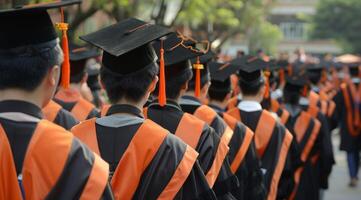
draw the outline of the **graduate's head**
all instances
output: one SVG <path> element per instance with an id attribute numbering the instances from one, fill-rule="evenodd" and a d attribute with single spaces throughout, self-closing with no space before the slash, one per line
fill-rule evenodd
<path id="1" fill-rule="evenodd" d="M 212 61 L 209 64 L 209 69 L 211 77 L 211 84 L 209 88 L 208 95 L 211 102 L 214 101 L 222 103 L 224 102 L 228 102 L 232 95 L 231 75 L 235 73 L 236 73 L 239 68 L 235 65 L 231 65 L 230 63 L 223 63 Z"/>
<path id="2" fill-rule="evenodd" d="M 152 44 L 158 54 L 160 51 L 161 46 L 163 46 L 164 50 L 165 75 L 166 83 L 166 95 L 168 99 L 176 100 L 186 92 L 189 87 L 188 84 L 194 74 L 193 73 L 190 59 L 203 54 L 194 47 L 196 41 L 189 40 L 183 36 L 178 33 L 171 33 L 165 40 L 161 41 L 157 41 Z M 158 86 L 155 92 L 158 93 Z"/>
<path id="3" fill-rule="evenodd" d="M 113 104 L 117 103 L 144 104 L 148 98 L 151 92 L 155 89 L 158 79 L 158 75 L 159 68 L 156 62 L 157 57 L 150 42 L 159 38 L 169 33 L 168 29 L 147 23 L 133 18 L 131 18 L 118 23 L 82 37 L 82 39 L 104 50 L 102 58 L 102 66 L 100 74 L 101 80 L 110 100 Z"/>
<path id="4" fill-rule="evenodd" d="M 244 99 L 249 98 L 251 98 L 260 102 L 263 98 L 265 91 L 265 78 L 262 70 L 268 67 L 267 63 L 261 59 L 258 58 L 253 56 L 243 56 L 245 57 L 235 59 L 230 63 L 240 66 L 240 69 L 238 73 L 239 77 L 239 84 L 242 95 Z"/>
<path id="5" fill-rule="evenodd" d="M 321 64 L 310 64 L 306 65 L 306 72 L 308 79 L 312 84 L 316 85 L 321 81 L 323 70 L 323 65 Z"/>
<path id="6" fill-rule="evenodd" d="M 303 95 L 305 87 L 307 84 L 306 77 L 302 76 L 289 76 L 291 77 L 286 77 L 286 83 L 284 89 L 284 96 L 283 94 L 284 101 L 285 103 L 293 105 L 298 105 L 299 103 L 300 97 L 304 95 L 304 93 Z"/>
<path id="7" fill-rule="evenodd" d="M 70 75 L 70 83 L 77 84 L 82 84 L 86 82 L 87 81 L 86 64 L 87 66 L 89 60 L 96 57 L 100 55 L 99 52 L 94 49 L 92 49 L 89 47 L 84 46 L 80 46 L 73 44 L 69 47 L 70 55 L 69 53 L 70 59 L 70 64 L 71 68 Z"/>
<path id="8" fill-rule="evenodd" d="M 193 73 L 194 75 L 192 79 L 190 80 L 188 90 L 189 91 L 196 96 L 199 94 L 198 98 L 202 101 L 206 99 L 207 99 L 208 91 L 211 84 L 210 72 L 209 71 L 208 67 L 208 63 L 212 61 L 216 56 L 214 52 L 210 50 L 205 54 L 196 58 L 192 59 L 193 69 Z M 197 71 L 199 71 L 200 77 L 199 82 L 197 83 Z M 197 88 L 196 84 L 200 85 L 199 91 L 195 91 L 197 90 Z"/>
<path id="9" fill-rule="evenodd" d="M 5 92 L 9 92 L 15 94 L 23 93 L 22 96 L 26 96 L 27 100 L 36 100 L 41 106 L 46 105 L 53 95 L 58 84 L 63 56 L 62 50 L 59 45 L 59 40 L 50 17 L 46 10 L 51 8 L 55 8 L 80 2 L 69 0 L 65 1 L 28 6 L 0 11 L 0 22 L 2 27 L 0 33 L 0 91 Z"/>

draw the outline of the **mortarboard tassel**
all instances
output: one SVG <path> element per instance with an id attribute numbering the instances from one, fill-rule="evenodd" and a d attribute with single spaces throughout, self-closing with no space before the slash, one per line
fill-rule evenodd
<path id="1" fill-rule="evenodd" d="M 279 75 L 280 85 L 283 85 L 285 82 L 285 73 L 284 69 L 280 69 L 279 71 Z"/>
<path id="2" fill-rule="evenodd" d="M 196 70 L 195 85 L 195 94 L 194 92 L 195 97 L 199 98 L 200 97 L 201 83 L 201 75 L 200 70 L 203 69 L 203 65 L 200 63 L 200 59 L 198 55 L 197 59 L 196 64 L 193 65 L 194 69 Z"/>
<path id="3" fill-rule="evenodd" d="M 302 95 L 303 97 L 307 97 L 308 92 L 308 88 L 307 85 L 305 85 L 302 90 Z"/>
<path id="4" fill-rule="evenodd" d="M 161 40 L 160 57 L 160 63 L 159 84 L 159 90 L 158 99 L 160 106 L 164 106 L 166 103 L 166 94 L 165 71 L 164 53 L 163 44 L 163 40 Z"/>
<path id="5" fill-rule="evenodd" d="M 60 23 L 56 23 L 56 27 L 62 32 L 62 48 L 64 55 L 64 60 L 62 65 L 61 74 L 61 86 L 64 88 L 69 88 L 70 82 L 70 66 L 69 55 L 68 38 L 67 36 L 68 24 L 64 22 L 64 15 L 63 10 L 64 9 L 60 8 L 61 14 L 61 21 Z"/>
<path id="6" fill-rule="evenodd" d="M 269 81 L 270 73 L 269 71 L 265 71 L 264 73 L 265 77 L 265 89 L 264 98 L 267 99 L 270 97 L 270 85 Z"/>

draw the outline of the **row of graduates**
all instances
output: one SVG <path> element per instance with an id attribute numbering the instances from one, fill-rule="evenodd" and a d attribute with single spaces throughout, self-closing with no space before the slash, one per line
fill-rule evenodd
<path id="1" fill-rule="evenodd" d="M 267 62 L 257 57 L 249 56 L 238 58 L 229 63 L 214 62 L 215 56 L 211 51 L 202 51 L 196 48 L 197 41 L 176 33 L 172 33 L 161 40 L 154 41 L 151 46 L 147 43 L 122 55 L 115 57 L 107 51 L 109 47 L 104 45 L 105 30 L 81 37 L 93 45 L 104 48 L 103 59 L 102 81 L 113 105 L 103 106 L 101 113 L 96 114 L 94 106 L 85 106 L 90 103 L 85 101 L 76 89 L 60 89 L 53 99 L 77 117 L 82 123 L 71 130 L 73 133 L 110 164 L 110 172 L 112 177 L 120 166 L 121 159 L 126 155 L 129 146 L 120 153 L 113 147 L 124 146 L 124 141 L 137 142 L 130 138 L 118 137 L 119 133 L 130 132 L 140 136 L 139 129 L 147 122 L 138 118 L 147 118 L 174 134 L 199 153 L 198 159 L 199 167 L 204 174 L 206 182 L 214 191 L 217 197 L 223 199 L 292 199 L 319 198 L 319 189 L 327 189 L 329 175 L 334 162 L 327 117 L 318 110 L 321 104 L 298 108 L 298 100 L 305 91 L 306 82 L 298 77 L 287 77 L 285 90 L 292 93 L 286 93 L 292 100 L 285 98 L 285 106 L 292 102 L 290 111 L 278 105 L 283 102 L 271 98 L 270 86 L 271 82 L 270 73 L 279 70 L 279 63 Z M 164 79 L 167 80 L 164 89 L 168 100 L 162 102 L 161 86 L 156 87 L 154 81 L 157 69 L 147 83 L 142 83 L 147 75 L 140 72 L 156 59 L 153 49 L 164 62 Z M 72 68 L 81 68 L 72 73 L 76 83 L 80 83 L 84 74 L 85 60 L 98 54 L 83 47 L 69 50 L 72 62 L 82 60 L 82 64 L 71 64 Z M 142 176 L 146 177 L 155 174 L 171 161 L 177 163 L 182 161 L 169 160 L 160 145 L 159 149 L 155 149 L 158 162 L 146 167 L 154 170 L 143 172 Z M 152 188 L 152 194 L 147 194 L 146 190 L 141 193 L 142 198 L 157 198 L 162 192 L 154 190 L 154 185 L 159 185 L 159 180 L 149 180 L 144 183 Z M 144 90 L 130 102 L 125 89 L 130 82 L 136 90 L 138 84 Z M 212 198 L 209 190 L 198 189 L 187 194 L 193 194 L 192 198 Z M 129 19 L 115 26 L 128 26 L 134 23 L 140 23 L 136 28 L 144 26 L 145 22 L 133 19 Z M 232 88 L 240 87 L 241 94 L 230 100 Z M 106 84 L 106 71 L 111 74 L 122 74 L 117 79 L 113 78 Z M 231 74 L 237 74 L 237 85 L 232 87 Z M 115 190 L 116 197 L 126 197 L 124 193 Z M 119 96 L 122 90 L 125 99 L 119 104 Z M 125 191 L 129 197 L 141 194 Z M 121 66 L 129 66 L 133 69 L 117 69 Z M 144 58 L 138 65 L 134 60 Z M 113 32 L 114 27 L 108 27 L 108 32 Z M 138 83 L 131 81 L 133 74 Z M 115 93 L 110 90 L 110 84 L 114 87 Z M 126 74 L 126 80 L 120 79 Z M 82 105 L 82 109 L 73 109 Z M 100 119 L 92 118 L 101 115 Z M 113 65 L 105 65 L 109 61 Z M 141 112 L 139 105 L 144 107 Z M 178 153 L 184 155 L 184 150 Z M 263 109 L 258 102 L 262 102 Z M 311 67 L 309 71 L 316 70 Z M 138 129 L 133 129 L 136 124 Z M 193 179 L 193 185 L 197 185 Z"/>
<path id="2" fill-rule="evenodd" d="M 44 52 L 55 57 L 60 54 L 57 38 L 48 15 L 44 9 L 70 4 L 66 1 L 59 3 L 51 3 L 36 9 L 28 8 L 3 12 L 1 18 L 16 20 L 23 23 L 23 27 L 5 23 L 10 28 L 5 33 L 3 60 L 10 61 L 7 67 L 15 70 L 6 71 L 7 75 L 21 70 L 25 75 L 18 77 L 10 76 L 2 77 L 2 100 L 0 104 L 0 117 L 2 144 L 3 164 L 1 168 L 2 178 L 10 184 L 2 184 L 0 193 L 4 199 L 21 199 L 22 194 L 27 199 L 59 198 L 72 199 L 84 198 L 123 199 L 301 199 L 309 198 L 319 199 L 319 188 L 326 189 L 328 176 L 334 163 L 330 135 L 330 125 L 334 120 L 335 103 L 328 99 L 313 99 L 316 93 L 308 91 L 304 77 L 288 77 L 285 82 L 283 102 L 271 98 L 271 70 L 275 70 L 271 63 L 250 55 L 238 58 L 229 63 L 214 63 L 211 51 L 203 51 L 196 48 L 196 41 L 158 26 L 135 19 L 129 19 L 82 37 L 86 41 L 104 50 L 102 58 L 101 81 L 112 104 L 103 108 L 101 118 L 93 118 L 98 115 L 94 106 L 84 100 L 74 88 L 63 88 L 58 91 L 53 102 L 47 103 L 56 85 L 54 71 L 60 60 L 43 69 L 43 76 L 39 73 L 28 72 L 29 68 L 16 69 L 21 61 L 16 59 L 20 54 L 22 59 L 34 59 Z M 40 38 L 35 34 L 19 42 L 11 36 L 21 28 L 28 27 L 26 19 L 36 19 Z M 82 61 L 95 55 L 83 47 L 70 50 L 74 60 L 84 65 Z M 241 93 L 229 102 L 232 93 L 231 74 L 236 74 Z M 41 118 L 40 109 L 42 105 L 46 105 L 43 110 L 45 118 L 71 130 L 75 136 Z M 42 96 L 41 105 L 34 105 L 29 92 Z M 308 106 L 300 106 L 298 100 L 310 94 Z M 19 98 L 16 94 L 23 91 L 27 98 Z M 71 112 L 78 120 L 71 119 Z M 27 47 L 31 43 L 33 53 Z M 44 30 L 48 31 L 44 39 Z M 74 127 L 77 121 L 83 121 Z M 154 98 L 149 98 L 152 93 Z"/>

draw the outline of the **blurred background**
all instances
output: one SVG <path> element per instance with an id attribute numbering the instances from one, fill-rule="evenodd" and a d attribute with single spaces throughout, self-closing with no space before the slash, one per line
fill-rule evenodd
<path id="1" fill-rule="evenodd" d="M 320 56 L 328 53 L 334 55 L 345 53 L 361 53 L 361 11 L 361 0 L 356 0 L 83 0 L 82 5 L 66 9 L 66 17 L 70 25 L 70 38 L 74 40 L 80 35 L 91 32 L 120 20 L 130 17 L 135 17 L 170 27 L 196 39 L 206 39 L 212 42 L 213 49 L 225 56 L 235 56 L 237 52 L 254 53 L 261 49 L 268 55 L 277 57 L 281 54 L 288 54 L 291 58 L 304 51 L 308 54 Z M 0 0 L 0 8 L 5 8 L 23 4 L 25 2 L 36 3 L 50 1 L 48 0 Z M 59 20 L 58 12 L 53 11 L 54 22 Z"/>

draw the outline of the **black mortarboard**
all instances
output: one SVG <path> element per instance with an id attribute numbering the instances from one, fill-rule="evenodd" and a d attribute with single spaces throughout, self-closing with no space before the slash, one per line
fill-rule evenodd
<path id="1" fill-rule="evenodd" d="M 202 64 L 206 64 L 216 57 L 216 54 L 211 50 L 208 51 L 208 52 L 201 56 L 199 56 L 199 61 Z M 198 58 L 194 58 L 191 60 L 192 64 L 198 63 L 197 62 L 197 60 Z"/>
<path id="2" fill-rule="evenodd" d="M 288 76 L 287 75 L 286 80 L 285 90 L 292 91 L 301 91 L 305 86 L 308 83 L 306 78 L 303 76 Z"/>
<path id="3" fill-rule="evenodd" d="M 239 69 L 239 66 L 229 63 L 222 63 L 214 61 L 212 61 L 208 63 L 208 67 L 210 72 L 212 82 L 213 80 L 218 81 L 225 81 L 225 80 L 230 78 L 231 75 L 236 73 Z"/>
<path id="4" fill-rule="evenodd" d="M 96 49 L 87 47 L 88 46 L 80 46 L 73 44 L 71 44 L 69 50 L 70 50 L 69 55 L 70 58 L 71 76 L 72 77 L 84 74 L 87 60 L 91 58 L 94 58 L 100 55 L 100 54 Z"/>
<path id="5" fill-rule="evenodd" d="M 250 84 L 254 84 L 253 83 L 257 84 L 261 81 L 263 81 L 262 74 L 262 70 L 267 69 L 268 65 L 268 63 L 261 59 L 257 57 L 248 55 L 249 56 L 245 56 L 232 60 L 231 63 L 232 64 L 239 66 L 239 74 L 240 80 L 246 82 Z"/>
<path id="6" fill-rule="evenodd" d="M 16 8 L 12 8 L 0 10 L 0 22 L 1 26 L 0 37 L 0 49 L 5 49 L 5 50 L 18 47 L 30 45 L 35 45 L 45 43 L 54 40 L 58 37 L 54 28 L 54 26 L 48 13 L 47 14 L 47 9 L 58 8 L 82 2 L 79 0 L 63 0 L 61 1 L 51 2 L 47 3 L 33 4 L 17 5 Z"/>
<path id="7" fill-rule="evenodd" d="M 163 43 L 164 55 L 165 66 L 167 67 L 196 57 L 204 54 L 203 52 L 199 50 L 194 48 L 195 44 L 195 42 L 194 41 L 186 40 L 180 35 L 177 34 L 177 33 L 173 33 L 169 35 L 163 40 L 161 41 L 158 40 L 153 42 L 153 46 L 158 56 L 159 59 L 160 57 L 160 53 L 161 43 Z"/>
<path id="8" fill-rule="evenodd" d="M 117 74 L 124 75 L 134 73 L 152 65 L 155 64 L 157 57 L 151 44 L 152 41 L 162 37 L 170 33 L 170 32 L 167 28 L 160 26 L 151 24 L 134 18 L 129 18 L 118 23 L 107 27 L 87 35 L 80 37 L 81 39 L 94 45 L 104 50 L 103 53 L 102 63 L 105 68 Z"/>

